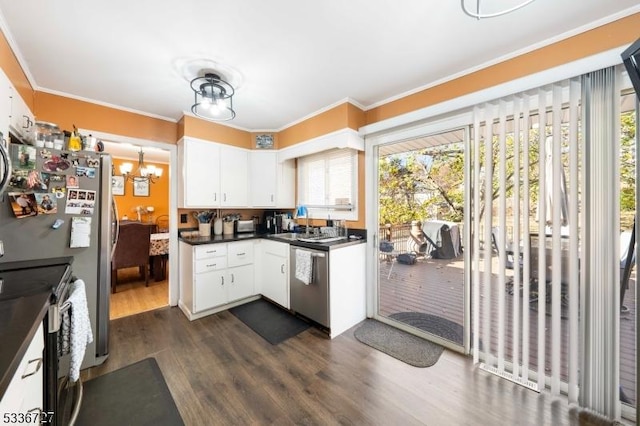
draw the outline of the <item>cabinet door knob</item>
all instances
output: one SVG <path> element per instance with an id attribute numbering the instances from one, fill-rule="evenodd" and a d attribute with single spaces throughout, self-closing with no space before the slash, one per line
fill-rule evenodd
<path id="1" fill-rule="evenodd" d="M 224 276 L 221 276 L 221 284 L 224 285 Z"/>
<path id="2" fill-rule="evenodd" d="M 281 267 L 281 273 L 284 274 L 284 266 L 286 265 L 282 264 Z"/>
<path id="3" fill-rule="evenodd" d="M 223 195 L 224 196 L 223 201 L 225 201 L 226 203 L 227 199 L 226 194 L 225 192 Z"/>
<path id="4" fill-rule="evenodd" d="M 243 252 L 241 253 L 237 253 L 237 256 L 243 256 L 247 254 Z"/>
<path id="5" fill-rule="evenodd" d="M 231 277 L 231 283 L 234 283 L 234 275 L 232 272 Z"/>

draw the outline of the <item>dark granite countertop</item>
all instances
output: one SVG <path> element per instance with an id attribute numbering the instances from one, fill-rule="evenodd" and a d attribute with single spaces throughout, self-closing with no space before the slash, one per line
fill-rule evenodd
<path id="1" fill-rule="evenodd" d="M 191 245 L 196 245 L 222 243 L 232 242 L 253 239 L 267 239 L 287 243 L 296 246 L 325 251 L 327 251 L 354 245 L 366 243 L 366 238 L 362 236 L 361 231 L 353 234 L 363 238 L 358 239 L 350 238 L 345 240 L 326 243 L 313 243 L 300 241 L 290 238 L 290 234 L 268 234 L 250 233 L 244 234 L 222 235 L 206 237 L 180 237 L 180 241 L 184 242 Z"/>

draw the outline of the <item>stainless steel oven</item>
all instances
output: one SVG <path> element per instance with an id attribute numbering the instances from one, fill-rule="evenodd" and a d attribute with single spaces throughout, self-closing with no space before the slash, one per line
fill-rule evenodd
<path id="1" fill-rule="evenodd" d="M 329 302 L 329 255 L 328 251 L 310 249 L 291 245 L 290 248 L 290 308 L 297 313 L 318 323 L 326 328 L 330 328 Z M 311 258 L 311 279 L 309 284 L 306 284 L 301 280 L 296 277 L 296 255 L 299 250 L 310 252 Z"/>

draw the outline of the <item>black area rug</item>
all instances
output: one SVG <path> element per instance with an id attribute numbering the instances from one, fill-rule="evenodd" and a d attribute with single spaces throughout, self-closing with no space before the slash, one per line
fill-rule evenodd
<path id="1" fill-rule="evenodd" d="M 369 319 L 353 332 L 356 339 L 365 344 L 383 352 L 399 360 L 416 367 L 429 367 L 435 364 L 444 350 L 442 346 L 438 345 L 378 321 Z"/>
<path id="2" fill-rule="evenodd" d="M 232 308 L 229 311 L 241 321 L 270 343 L 276 345 L 296 335 L 309 328 L 309 324 L 300 319 L 288 312 L 263 299 L 258 300 Z"/>
<path id="3" fill-rule="evenodd" d="M 441 317 L 424 313 L 414 312 L 402 312 L 389 315 L 390 318 L 429 333 L 440 337 L 455 343 L 459 345 L 463 345 L 463 329 L 462 325 Z"/>
<path id="4" fill-rule="evenodd" d="M 148 358 L 136 363 L 90 380 L 84 383 L 83 398 L 76 425 L 80 426 L 89 425 L 93 426 L 154 425 L 178 426 L 184 424 L 158 365 L 154 358 Z"/>

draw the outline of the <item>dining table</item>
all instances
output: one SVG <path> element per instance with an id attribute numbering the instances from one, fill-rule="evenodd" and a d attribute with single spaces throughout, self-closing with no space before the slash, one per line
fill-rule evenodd
<path id="1" fill-rule="evenodd" d="M 169 249 L 169 237 L 170 233 L 166 232 L 162 233 L 152 233 L 150 236 L 150 246 L 149 255 L 151 259 L 151 273 L 155 280 L 156 281 L 162 281 L 166 279 L 166 267 L 168 259 Z"/>

